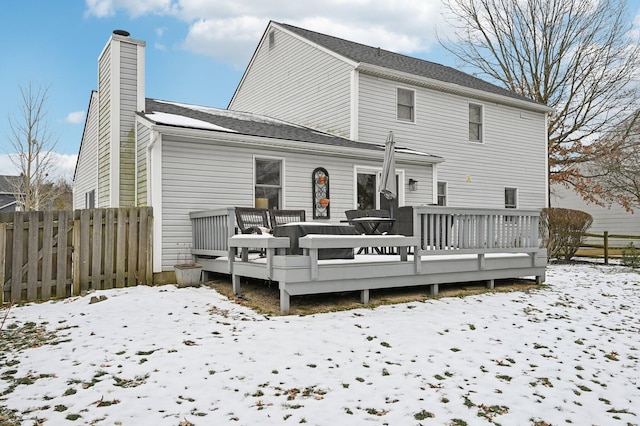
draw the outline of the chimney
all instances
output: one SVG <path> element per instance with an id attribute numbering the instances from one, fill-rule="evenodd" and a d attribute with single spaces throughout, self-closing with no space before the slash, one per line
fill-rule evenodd
<path id="1" fill-rule="evenodd" d="M 111 36 L 98 59 L 98 95 L 99 111 L 98 142 L 99 160 L 98 183 L 98 207 L 126 207 L 135 205 L 135 128 L 135 112 L 144 110 L 145 94 L 144 88 L 145 42 L 131 38 L 129 32 L 116 29 Z"/>

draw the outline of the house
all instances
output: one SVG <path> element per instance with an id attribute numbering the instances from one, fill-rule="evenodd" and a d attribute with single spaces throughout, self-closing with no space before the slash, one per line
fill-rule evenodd
<path id="1" fill-rule="evenodd" d="M 133 38 L 125 31 L 115 30 L 98 59 L 98 89 L 91 95 L 74 178 L 74 208 L 152 206 L 154 210 L 154 271 L 161 281 L 193 241 L 189 212 L 237 206 L 263 205 L 283 209 L 305 209 L 309 218 L 335 223 L 345 218 L 344 211 L 355 208 L 384 208 L 387 201 L 377 193 L 386 137 L 391 130 L 396 136 L 396 172 L 399 205 L 437 204 L 457 207 L 539 209 L 546 204 L 546 115 L 551 109 L 454 69 L 271 21 L 227 109 L 220 109 L 149 98 L 144 94 L 145 42 Z M 312 178 L 318 169 L 329 176 L 330 205 L 318 215 Z"/>
<path id="2" fill-rule="evenodd" d="M 429 187 L 434 199 L 424 198 L 422 203 L 435 203 L 458 207 L 505 208 L 540 208 L 546 205 L 547 115 L 552 109 L 453 68 L 280 23 L 270 22 L 229 105 L 229 109 L 258 113 L 296 123 L 363 143 L 380 143 L 391 130 L 403 146 L 443 157 L 446 161 L 436 166 L 436 180 L 418 183 Z M 360 177 L 374 172 L 358 167 L 356 172 Z"/>
<path id="3" fill-rule="evenodd" d="M 550 206 L 584 211 L 592 216 L 593 222 L 587 233 L 603 235 L 605 231 L 612 235 L 621 235 L 640 236 L 640 217 L 636 203 L 636 208 L 632 205 L 633 211 L 627 211 L 620 203 L 612 203 L 603 206 L 585 201 L 583 197 L 572 189 L 560 184 L 552 184 L 551 189 Z M 625 142 L 631 146 L 637 146 L 638 138 L 640 110 L 633 113 L 607 133 L 602 141 Z M 588 176 L 596 176 L 600 174 L 599 169 L 603 166 L 586 161 L 579 166 L 582 173 Z M 626 247 L 632 240 L 637 247 L 638 240 L 610 238 L 609 245 L 613 247 Z M 587 237 L 585 241 L 589 244 L 603 245 L 603 238 Z M 637 188 L 630 177 L 626 187 L 631 188 Z M 620 151 L 616 148 L 618 154 L 627 150 Z M 632 154 L 629 158 L 634 158 Z"/>
<path id="4" fill-rule="evenodd" d="M 640 236 L 640 216 L 637 211 L 631 212 L 626 211 L 622 206 L 615 204 L 608 206 L 600 206 L 592 203 L 588 203 L 578 194 L 574 191 L 558 184 L 552 186 L 552 192 L 550 202 L 552 207 L 566 208 L 570 209 L 583 211 L 590 214 L 593 218 L 593 222 L 587 233 L 603 235 L 605 231 L 612 235 L 627 235 Z M 617 239 L 613 238 L 609 240 L 610 247 L 624 247 L 628 245 L 631 240 L 625 239 Z M 589 244 L 603 245 L 603 238 L 587 237 L 584 241 Z M 635 244 L 637 247 L 638 243 L 636 240 Z"/>
<path id="5" fill-rule="evenodd" d="M 14 176 L 0 175 L 0 213 L 7 212 L 12 212 L 20 209 L 19 203 L 15 196 L 21 185 L 21 176 Z"/>

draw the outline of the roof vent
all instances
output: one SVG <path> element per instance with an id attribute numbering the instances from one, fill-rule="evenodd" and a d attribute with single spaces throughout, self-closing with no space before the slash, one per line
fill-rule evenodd
<path id="1" fill-rule="evenodd" d="M 127 37 L 131 36 L 130 35 L 130 33 L 124 30 L 121 30 L 117 29 L 113 31 L 113 34 L 122 36 Z"/>

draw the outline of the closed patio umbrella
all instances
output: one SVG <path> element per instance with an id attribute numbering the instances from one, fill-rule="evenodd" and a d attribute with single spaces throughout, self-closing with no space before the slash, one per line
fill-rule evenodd
<path id="1" fill-rule="evenodd" d="M 379 192 L 383 194 L 389 201 L 397 198 L 396 174 L 395 171 L 395 143 L 393 133 L 394 132 L 390 131 L 385 144 L 385 152 L 383 164 L 382 173 Z"/>

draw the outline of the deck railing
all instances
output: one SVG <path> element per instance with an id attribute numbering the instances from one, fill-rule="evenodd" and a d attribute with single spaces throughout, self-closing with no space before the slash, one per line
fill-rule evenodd
<path id="1" fill-rule="evenodd" d="M 209 256 L 215 257 L 228 255 L 228 238 L 232 236 L 236 233 L 235 226 L 235 215 L 233 207 L 228 207 L 203 211 L 191 212 L 190 215 L 192 226 L 192 255 Z"/>
<path id="2" fill-rule="evenodd" d="M 539 228 L 540 214 L 539 210 L 476 209 L 429 206 L 402 207 L 396 220 L 403 223 L 406 235 L 421 236 L 421 248 L 424 254 L 436 254 L 450 251 L 476 253 L 508 251 L 521 251 L 540 248 Z M 190 213 L 193 236 L 192 254 L 202 256 L 228 256 L 228 238 L 236 233 L 234 208 L 230 207 Z"/>
<path id="3" fill-rule="evenodd" d="M 519 251 L 523 249 L 540 247 L 539 229 L 540 217 L 540 211 L 534 210 L 507 210 L 452 208 L 431 206 L 415 206 L 410 209 L 412 213 L 413 235 L 421 235 L 422 249 L 431 253 L 454 250 L 471 252 L 512 251 Z"/>

